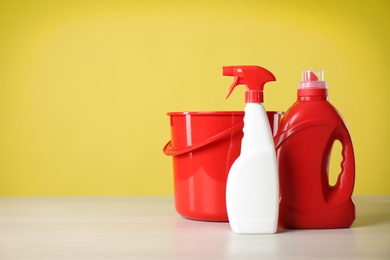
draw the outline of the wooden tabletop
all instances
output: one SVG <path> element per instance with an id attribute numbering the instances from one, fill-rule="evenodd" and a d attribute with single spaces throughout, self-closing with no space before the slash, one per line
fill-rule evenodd
<path id="1" fill-rule="evenodd" d="M 278 230 L 277 234 L 265 235 L 239 235 L 232 232 L 228 223 L 194 221 L 183 218 L 175 212 L 173 197 L 0 197 L 0 260 L 17 259 L 171 259 L 336 259 L 390 259 L 390 195 L 360 195 L 354 197 L 358 217 L 350 229 L 314 230 Z"/>

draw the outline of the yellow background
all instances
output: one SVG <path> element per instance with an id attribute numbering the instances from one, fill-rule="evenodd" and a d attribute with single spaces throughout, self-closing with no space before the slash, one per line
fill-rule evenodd
<path id="1" fill-rule="evenodd" d="M 0 1 L 0 195 L 173 195 L 172 159 L 163 155 L 162 148 L 170 138 L 168 111 L 243 110 L 243 87 L 225 101 L 225 96 L 233 78 L 222 77 L 221 69 L 222 65 L 255 64 L 266 67 L 276 75 L 277 81 L 266 86 L 264 104 L 267 110 L 285 110 L 296 100 L 296 86 L 302 70 L 312 68 L 323 69 L 328 83 L 330 101 L 342 114 L 349 128 L 354 144 L 356 160 L 356 178 L 355 194 L 389 194 L 390 187 L 389 154 L 389 87 L 390 5 L 388 1 L 263 1 L 259 0 L 221 1 L 204 0 L 188 1 L 173 0 L 161 1 L 10 1 Z"/>

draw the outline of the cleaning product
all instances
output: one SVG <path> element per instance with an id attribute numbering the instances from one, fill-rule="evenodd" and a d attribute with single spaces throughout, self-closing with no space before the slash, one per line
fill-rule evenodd
<path id="1" fill-rule="evenodd" d="M 303 71 L 303 81 L 298 84 L 298 99 L 282 118 L 275 140 L 278 161 L 280 188 L 279 226 L 285 228 L 310 228 L 314 229 L 321 228 L 346 228 L 351 226 L 355 218 L 355 206 L 352 199 L 355 177 L 355 163 L 353 147 L 349 132 L 342 118 L 336 109 L 328 102 L 327 83 L 323 78 L 323 71 Z M 329 182 L 328 167 L 334 141 L 339 141 L 342 146 L 342 156 L 341 169 L 336 184 L 332 186 Z"/>
<path id="2" fill-rule="evenodd" d="M 252 234 L 275 233 L 277 229 L 279 198 L 278 174 L 276 157 L 273 137 L 264 107 L 261 103 L 263 102 L 263 88 L 265 83 L 271 81 L 275 81 L 274 75 L 269 71 L 264 68 L 257 66 L 228 66 L 223 68 L 223 75 L 228 76 L 235 76 L 234 81 L 230 88 L 227 99 L 237 85 L 242 84 L 246 85 L 247 89 L 245 93 L 245 98 L 246 104 L 244 112 L 244 120 L 243 135 L 240 154 L 231 167 L 229 173 L 226 186 L 226 204 L 229 221 L 231 227 L 234 232 L 244 234 Z"/>

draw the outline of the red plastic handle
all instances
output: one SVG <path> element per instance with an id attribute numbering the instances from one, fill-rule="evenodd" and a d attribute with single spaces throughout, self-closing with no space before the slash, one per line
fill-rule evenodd
<path id="1" fill-rule="evenodd" d="M 341 203 L 351 198 L 353 192 L 355 180 L 355 163 L 354 152 L 352 142 L 349 134 L 347 128 L 340 128 L 335 131 L 334 136 L 334 141 L 339 140 L 342 146 L 342 154 L 341 171 L 339 174 L 336 184 L 332 187 L 331 186 L 331 191 L 327 200 L 331 203 Z"/>
<path id="2" fill-rule="evenodd" d="M 326 199 L 329 203 L 340 204 L 351 198 L 353 192 L 355 179 L 355 161 L 352 143 L 348 130 L 344 127 L 335 128 L 328 147 L 323 154 L 329 158 L 334 141 L 339 140 L 342 146 L 342 154 L 341 171 L 339 174 L 337 182 L 334 186 L 329 186 L 328 178 L 323 180 L 324 188 L 329 192 L 326 192 Z M 276 151 L 293 135 L 310 127 L 326 126 L 332 124 L 321 120 L 309 120 L 300 123 L 283 132 L 279 132 L 274 138 Z"/>
<path id="3" fill-rule="evenodd" d="M 165 155 L 170 156 L 175 156 L 183 154 L 194 151 L 194 150 L 204 146 L 222 138 L 230 134 L 235 131 L 242 130 L 244 123 L 245 122 L 241 121 L 240 122 L 225 130 L 201 142 L 191 145 L 179 150 L 173 150 L 172 147 L 171 141 L 170 141 L 164 146 L 163 151 Z"/>

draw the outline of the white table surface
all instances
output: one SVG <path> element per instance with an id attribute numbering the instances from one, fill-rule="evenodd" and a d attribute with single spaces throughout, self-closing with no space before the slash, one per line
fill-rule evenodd
<path id="1" fill-rule="evenodd" d="M 278 230 L 277 234 L 265 235 L 239 235 L 232 232 L 228 223 L 203 222 L 184 219 L 175 212 L 173 197 L 0 197 L 0 260 L 17 259 L 238 259 L 242 260 L 251 259 L 390 259 L 390 195 L 361 195 L 354 197 L 357 211 L 357 218 L 352 227 L 348 229 L 318 230 Z"/>

